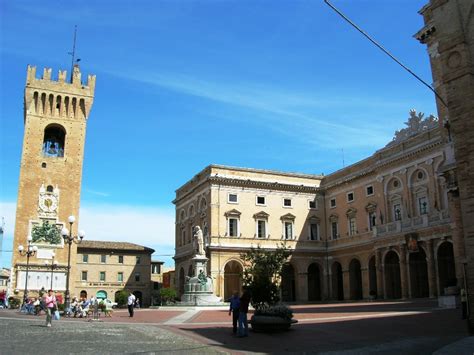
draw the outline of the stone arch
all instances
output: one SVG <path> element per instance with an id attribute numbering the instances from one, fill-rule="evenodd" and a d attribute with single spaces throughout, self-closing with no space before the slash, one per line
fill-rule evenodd
<path id="1" fill-rule="evenodd" d="M 429 181 L 429 175 L 426 169 L 418 166 L 415 169 L 408 173 L 407 179 L 409 186 L 407 187 L 411 187 L 421 183 L 422 184 L 427 184 Z M 418 178 L 418 173 L 422 172 L 423 176 L 422 180 Z"/>
<path id="2" fill-rule="evenodd" d="M 419 247 L 417 252 L 409 252 L 409 268 L 410 280 L 411 298 L 418 298 L 429 297 L 428 269 L 426 257 L 426 254 L 423 248 Z"/>
<path id="3" fill-rule="evenodd" d="M 389 250 L 384 257 L 384 274 L 385 292 L 386 298 L 393 299 L 397 299 L 401 298 L 401 287 L 400 264 L 400 260 L 399 256 L 397 252 L 393 250 Z"/>
<path id="4" fill-rule="evenodd" d="M 384 187 L 384 193 L 387 194 L 403 191 L 403 185 L 402 181 L 399 177 L 393 176 L 385 182 Z M 398 183 L 397 187 L 396 184 L 396 183 Z"/>
<path id="5" fill-rule="evenodd" d="M 309 265 L 307 272 L 307 279 L 308 301 L 319 301 L 322 299 L 321 294 L 321 269 L 319 263 L 314 262 Z"/>
<path id="6" fill-rule="evenodd" d="M 80 299 L 87 299 L 88 294 L 86 290 L 81 290 L 80 293 Z"/>
<path id="7" fill-rule="evenodd" d="M 455 269 L 453 245 L 450 241 L 444 241 L 438 246 L 436 254 L 437 256 L 437 265 L 439 281 L 440 295 L 444 295 L 444 287 L 455 286 L 457 283 Z"/>
<path id="8" fill-rule="evenodd" d="M 232 296 L 233 292 L 239 292 L 242 288 L 242 280 L 243 268 L 242 263 L 234 259 L 231 259 L 225 264 L 224 269 L 224 300 L 228 300 Z"/>
<path id="9" fill-rule="evenodd" d="M 66 131 L 64 127 L 58 124 L 51 124 L 46 126 L 44 130 L 43 145 L 42 150 L 44 156 L 49 157 L 64 157 L 65 144 L 66 138 Z"/>
<path id="10" fill-rule="evenodd" d="M 350 294 L 350 298 L 353 300 L 358 300 L 362 299 L 362 282 L 361 263 L 357 258 L 353 258 L 349 264 L 349 272 Z"/>
<path id="11" fill-rule="evenodd" d="M 333 262 L 331 270 L 332 270 L 332 291 L 333 298 L 337 299 L 338 300 L 344 300 L 344 294 L 343 275 L 342 268 L 341 264 L 337 261 Z"/>
<path id="12" fill-rule="evenodd" d="M 195 209 L 194 204 L 191 204 L 188 209 L 188 216 L 190 217 L 194 216 L 195 212 Z"/>
<path id="13" fill-rule="evenodd" d="M 287 302 L 294 302 L 296 299 L 296 286 L 295 267 L 290 263 L 288 263 L 283 266 L 282 272 L 281 285 L 282 301 Z"/>
<path id="14" fill-rule="evenodd" d="M 179 218 L 180 222 L 183 222 L 186 218 L 186 213 L 184 209 L 181 209 L 180 213 L 180 217 Z"/>
<path id="15" fill-rule="evenodd" d="M 143 296 L 141 291 L 136 290 L 132 292 L 136 299 L 135 302 L 136 305 L 141 306 L 143 305 Z"/>
<path id="16" fill-rule="evenodd" d="M 199 208 L 200 212 L 202 212 L 206 211 L 207 207 L 207 201 L 205 197 L 203 196 L 202 196 L 199 203 Z"/>

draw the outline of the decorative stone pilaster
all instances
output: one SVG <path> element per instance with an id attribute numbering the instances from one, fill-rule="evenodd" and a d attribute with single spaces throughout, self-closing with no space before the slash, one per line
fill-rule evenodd
<path id="1" fill-rule="evenodd" d="M 437 297 L 438 292 L 437 291 L 436 275 L 435 260 L 433 250 L 433 241 L 429 239 L 426 243 L 427 261 L 426 259 L 427 264 L 429 291 L 429 298 L 433 298 Z"/>
<path id="2" fill-rule="evenodd" d="M 409 298 L 408 297 L 408 277 L 407 258 L 406 245 L 404 244 L 400 246 L 400 267 L 401 289 L 401 294 L 403 299 Z"/>
<path id="3" fill-rule="evenodd" d="M 376 267 L 377 287 L 377 298 L 382 299 L 384 299 L 386 294 L 385 289 L 384 276 L 383 265 L 381 257 L 381 250 L 377 249 L 375 253 L 376 261 Z"/>

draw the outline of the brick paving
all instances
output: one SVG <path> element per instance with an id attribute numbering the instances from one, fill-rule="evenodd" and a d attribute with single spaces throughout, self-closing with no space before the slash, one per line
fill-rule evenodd
<path id="1" fill-rule="evenodd" d="M 465 339 L 468 335 L 466 323 L 460 319 L 460 309 L 439 309 L 435 299 L 407 302 L 370 302 L 298 305 L 292 306 L 295 317 L 298 321 L 288 332 L 268 334 L 250 332 L 249 338 L 236 338 L 231 333 L 231 320 L 227 307 L 213 308 L 180 308 L 142 309 L 136 311 L 134 318 L 129 318 L 127 310 L 116 310 L 110 318 L 101 318 L 107 327 L 112 325 L 157 327 L 176 335 L 176 339 L 184 338 L 216 350 L 231 353 L 279 353 L 283 352 L 310 353 L 343 353 L 425 354 L 434 352 L 458 341 Z M 24 318 L 44 322 L 44 316 L 39 317 L 24 315 L 12 310 L 0 310 L 0 318 Z M 64 318 L 57 323 L 84 322 L 88 320 Z M 470 343 L 465 341 L 463 349 L 469 349 Z M 465 352 L 452 352 L 459 355 Z"/>

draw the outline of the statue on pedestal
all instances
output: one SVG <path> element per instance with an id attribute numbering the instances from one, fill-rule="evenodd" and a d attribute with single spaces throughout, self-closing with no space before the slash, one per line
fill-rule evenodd
<path id="1" fill-rule="evenodd" d="M 200 227 L 195 225 L 194 229 L 193 240 L 193 244 L 196 255 L 205 255 L 204 246 L 204 240 L 202 231 Z"/>

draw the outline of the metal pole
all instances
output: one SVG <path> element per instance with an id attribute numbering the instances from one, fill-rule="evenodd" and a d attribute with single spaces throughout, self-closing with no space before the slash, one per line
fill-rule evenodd
<path id="1" fill-rule="evenodd" d="M 29 262 L 30 254 L 30 245 L 28 245 L 27 250 L 26 256 L 27 256 L 26 276 L 25 283 L 25 287 L 23 300 L 23 304 L 25 304 L 27 303 L 28 291 L 27 287 L 28 281 Z"/>
<path id="2" fill-rule="evenodd" d="M 52 260 L 52 264 L 51 267 L 52 265 L 51 276 L 51 285 L 50 289 L 54 290 L 53 289 L 53 275 L 54 267 L 54 263 Z M 51 259 L 54 260 L 54 259 L 55 258 Z"/>
<path id="3" fill-rule="evenodd" d="M 70 223 L 70 227 L 68 243 L 68 259 L 67 274 L 66 285 L 65 304 L 65 308 L 67 312 L 69 310 L 70 302 L 69 282 L 70 272 L 70 263 L 71 249 L 71 245 L 73 240 L 72 233 L 72 223 Z"/>

